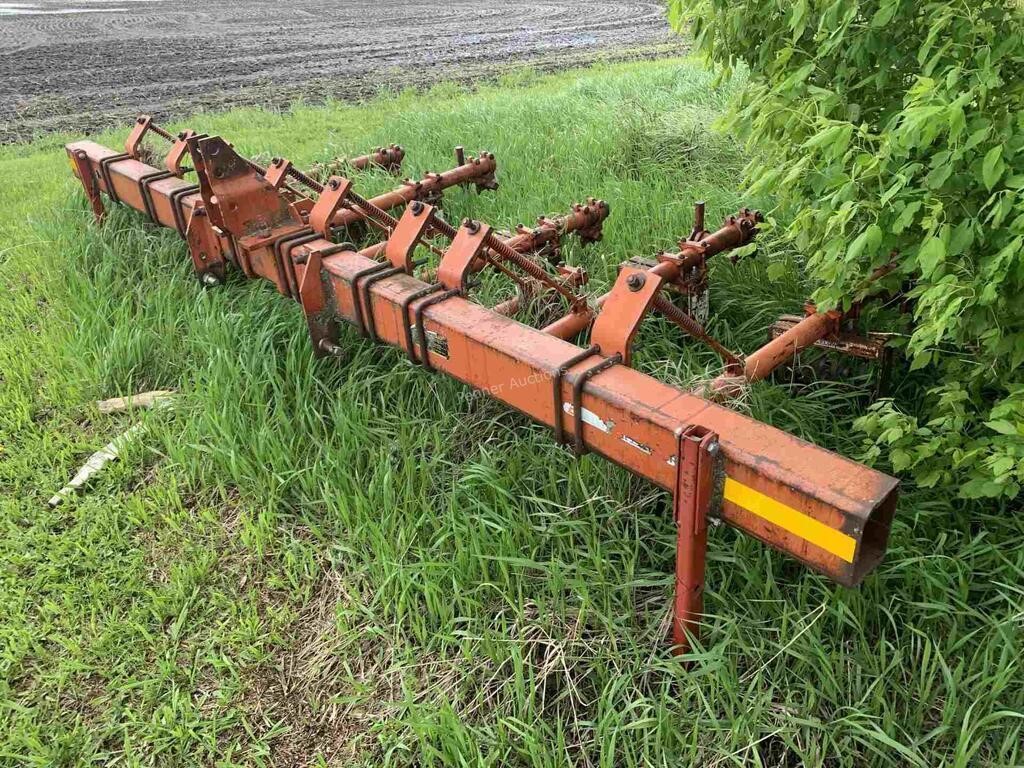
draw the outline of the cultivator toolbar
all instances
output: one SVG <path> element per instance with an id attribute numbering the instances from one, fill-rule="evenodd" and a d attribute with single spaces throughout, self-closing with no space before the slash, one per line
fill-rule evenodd
<path id="1" fill-rule="evenodd" d="M 665 384 L 631 368 L 631 349 L 642 320 L 653 309 L 722 356 L 724 372 L 709 394 L 724 399 L 743 380 L 755 380 L 811 344 L 846 345 L 867 357 L 875 353 L 844 336 L 843 317 L 809 308 L 806 317 L 783 319 L 766 347 L 746 357 L 729 350 L 708 333 L 693 312 L 694 301 L 706 289 L 707 260 L 751 241 L 760 215 L 745 209 L 714 232 L 705 230 L 703 206 L 698 204 L 695 227 L 676 252 L 623 264 L 613 289 L 593 302 L 583 293 L 587 272 L 560 264 L 561 242 L 573 233 L 585 244 L 599 240 L 609 207 L 593 199 L 558 217 L 540 217 L 536 226 L 504 234 L 479 221 L 446 222 L 438 208 L 443 191 L 457 185 L 496 190 L 494 155 L 468 156 L 458 147 L 453 169 L 402 182 L 393 192 L 366 200 L 339 170 L 377 165 L 394 171 L 405 154 L 395 145 L 312 176 L 280 157 L 264 168 L 218 137 L 186 131 L 173 135 L 143 116 L 136 125 L 122 154 L 85 140 L 67 145 L 67 153 L 99 220 L 104 216 L 103 195 L 145 214 L 154 223 L 175 229 L 186 239 L 196 273 L 206 285 L 221 282 L 230 264 L 249 277 L 262 277 L 302 306 L 316 355 L 344 355 L 343 324 L 353 325 L 363 337 L 401 349 L 411 362 L 479 389 L 552 429 L 578 455 L 592 451 L 671 492 L 678 533 L 674 641 L 679 649 L 687 648 L 701 617 L 708 521 L 715 517 L 757 538 L 843 585 L 856 586 L 884 555 L 897 494 L 897 481 L 699 396 Z M 516 296 L 492 308 L 472 300 L 484 269 L 499 273 L 515 283 Z M 142 139 L 151 132 L 172 144 L 163 171 L 143 162 Z M 525 307 L 538 302 L 559 313 L 559 318 L 539 329 L 513 319 Z M 380 234 L 378 242 L 360 249 L 346 241 L 355 227 Z M 582 348 L 571 341 L 589 330 L 589 343 Z M 675 293 L 688 298 L 686 310 L 669 298 Z M 439 257 L 435 267 L 427 267 L 428 253 Z M 194 184 L 181 178 L 191 170 Z"/>

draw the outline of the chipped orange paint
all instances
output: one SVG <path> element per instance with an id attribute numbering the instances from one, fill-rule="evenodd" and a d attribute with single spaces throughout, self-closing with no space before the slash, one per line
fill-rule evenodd
<path id="1" fill-rule="evenodd" d="M 602 359 L 594 354 L 570 367 L 562 380 L 558 399 L 566 421 L 580 416 L 585 447 L 664 489 L 676 492 L 682 455 L 679 438 L 687 429 L 718 436 L 721 455 L 720 476 L 715 478 L 722 520 L 842 584 L 853 586 L 877 565 L 884 555 L 897 494 L 898 481 L 770 426 L 659 381 L 621 364 L 597 373 L 582 389 L 581 414 L 571 413 L 574 381 Z M 429 351 L 431 367 L 483 392 L 549 427 L 555 424 L 553 381 L 557 371 L 582 353 L 581 348 L 550 333 L 527 326 L 457 295 L 430 306 L 424 313 L 425 330 L 434 342 Z M 299 249 L 306 263 L 285 281 L 267 243 L 302 223 L 292 220 L 271 233 L 235 238 L 214 229 L 229 258 L 290 292 L 293 281 L 318 349 L 336 346 L 332 328 L 339 323 L 357 321 L 352 292 L 353 276 L 377 265 L 386 248 L 382 245 L 358 254 L 313 235 Z M 421 302 L 428 301 L 425 283 L 402 271 L 373 282 L 366 296 L 379 340 L 408 351 L 407 333 Z M 154 169 L 129 158 L 110 165 L 110 182 L 122 203 L 144 211 L 138 181 Z M 155 218 L 165 226 L 174 226 L 174 209 L 169 196 L 185 183 L 173 177 L 150 184 Z M 89 141 L 69 145 L 68 152 L 83 151 L 94 171 L 102 159 L 116 154 Z M 182 214 L 189 220 L 202 198 L 194 194 L 181 199 Z M 466 254 L 451 275 L 464 276 L 473 260 Z M 401 195 L 375 204 L 384 208 L 412 198 Z M 394 258 L 407 264 L 406 248 Z M 815 541 L 816 532 L 831 532 Z"/>

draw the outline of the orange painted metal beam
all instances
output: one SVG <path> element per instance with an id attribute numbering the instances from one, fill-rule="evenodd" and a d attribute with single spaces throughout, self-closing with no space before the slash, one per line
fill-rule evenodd
<path id="1" fill-rule="evenodd" d="M 674 490 L 678 430 L 693 424 L 720 435 L 724 465 L 721 518 L 849 587 L 858 583 L 883 557 L 896 498 L 898 481 L 760 422 L 663 383 L 630 368 L 616 365 L 592 379 L 583 394 L 584 422 L 583 433 L 587 448 L 668 490 Z M 582 351 L 580 347 L 496 313 L 461 297 L 454 297 L 425 311 L 426 329 L 432 335 L 431 366 L 486 393 L 549 427 L 555 425 L 552 385 L 557 370 Z M 428 287 L 409 275 L 400 274 L 375 283 L 370 292 L 379 340 L 405 350 L 405 326 L 412 323 L 417 300 L 408 305 L 404 319 L 401 308 L 408 298 Z M 374 265 L 373 261 L 353 252 L 341 252 L 322 258 L 323 304 L 306 309 L 311 315 L 334 321 L 352 322 L 355 313 L 351 287 L 353 275 Z M 573 376 L 597 362 L 596 354 L 572 366 L 563 380 L 560 397 L 563 419 L 570 420 Z M 303 246 L 314 252 L 332 247 L 323 241 Z"/>
<path id="2" fill-rule="evenodd" d="M 300 226 L 286 208 L 274 208 L 280 219 L 266 231 L 253 231 L 252 220 L 232 223 L 234 233 L 217 232 L 228 259 L 275 283 L 279 290 L 300 299 L 318 351 L 336 352 L 344 345 L 338 329 L 342 322 L 360 326 L 371 316 L 377 340 L 401 349 L 412 358 L 487 394 L 560 433 L 571 423 L 579 429 L 583 447 L 676 494 L 676 515 L 687 497 L 680 494 L 680 486 L 706 474 L 708 463 L 695 475 L 680 468 L 701 460 L 683 440 L 685 435 L 716 435 L 709 507 L 720 519 L 844 585 L 857 585 L 883 558 L 897 495 L 896 480 L 767 425 L 669 385 L 540 330 L 522 324 L 475 303 L 459 293 L 473 261 L 472 251 L 460 257 L 459 286 L 438 302 L 438 286 L 430 286 L 387 261 L 378 261 L 385 247 L 356 252 L 313 234 L 287 248 L 294 275 L 266 256 L 269 242 Z M 186 183 L 174 178 L 155 180 L 141 193 L 139 181 L 156 170 L 128 158 L 99 167 L 114 153 L 88 141 L 67 146 L 77 173 L 88 167 L 97 186 L 139 211 L 152 210 L 156 221 L 172 228 L 183 215 L 189 225 L 194 209 L 203 205 L 198 194 L 181 196 L 181 214 L 176 216 L 174 196 L 180 196 Z M 693 617 L 677 616 L 679 638 Z"/>
<path id="3" fill-rule="evenodd" d="M 108 195 L 111 199 L 143 212 L 152 207 L 154 223 L 177 229 L 184 238 L 194 209 L 202 204 L 202 195 L 198 185 L 170 176 L 143 183 L 147 177 L 159 173 L 158 169 L 86 139 L 68 145 L 69 158 L 73 161 L 76 153 L 83 153 L 91 165 L 95 188 Z M 416 199 L 436 199 L 444 190 L 457 185 L 474 184 L 487 189 L 495 188 L 496 161 L 492 154 L 482 153 L 479 158 L 468 157 L 464 164 L 443 173 L 430 174 L 419 182 L 404 182 L 399 188 L 371 199 L 371 203 L 384 210 L 390 210 Z M 232 237 L 225 232 L 219 230 L 214 238 L 219 241 L 218 253 L 208 253 L 210 263 L 222 264 L 226 261 L 234 263 L 249 277 L 261 276 L 274 282 L 282 293 L 290 293 L 292 288 L 269 252 L 256 253 L 257 249 L 238 249 Z M 338 211 L 333 217 L 333 227 L 347 227 L 365 220 L 365 212 L 349 208 Z M 295 218 L 296 230 L 303 228 L 302 220 Z M 74 174 L 81 178 L 79 168 L 73 167 Z"/>

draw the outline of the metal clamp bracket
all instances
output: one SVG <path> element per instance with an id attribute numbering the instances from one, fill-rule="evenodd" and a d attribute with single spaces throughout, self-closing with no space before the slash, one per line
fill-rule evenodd
<path id="1" fill-rule="evenodd" d="M 333 219 L 338 210 L 343 206 L 352 186 L 352 181 L 340 176 L 331 176 L 310 212 L 309 222 L 312 229 L 326 239 L 330 239 L 333 229 Z"/>
<path id="2" fill-rule="evenodd" d="M 418 305 L 415 311 L 416 326 L 420 335 L 420 361 L 427 370 L 434 370 L 429 358 L 429 340 L 425 325 L 425 314 L 426 309 L 463 293 L 461 289 L 455 288 L 428 297 Z"/>
<path id="3" fill-rule="evenodd" d="M 643 320 L 662 287 L 663 278 L 655 272 L 625 266 L 620 272 L 613 288 L 594 322 L 590 338 L 608 352 L 619 354 L 626 365 L 630 364 L 632 342 Z"/>
<path id="4" fill-rule="evenodd" d="M 187 230 L 187 225 L 184 214 L 184 206 L 183 201 L 185 197 L 200 193 L 200 186 L 195 184 L 179 188 L 173 192 L 169 196 L 172 208 L 174 214 L 175 226 L 181 236 L 185 237 Z"/>
<path id="5" fill-rule="evenodd" d="M 585 454 L 586 450 L 583 435 L 583 427 L 584 423 L 582 401 L 583 388 L 588 381 L 601 372 L 623 361 L 621 354 L 617 353 L 609 357 L 603 359 L 590 368 L 585 370 L 576 376 L 573 383 L 573 400 L 574 432 L 574 453 L 578 456 Z"/>
<path id="6" fill-rule="evenodd" d="M 179 134 L 165 158 L 165 167 L 176 177 L 181 178 L 189 169 L 182 166 L 182 161 L 189 152 L 188 140 L 193 137 L 197 136 L 196 132 L 186 129 Z"/>
<path id="7" fill-rule="evenodd" d="M 365 322 L 360 291 L 360 280 L 365 277 L 369 277 L 392 269 L 391 263 L 376 263 L 357 272 L 352 276 L 350 284 L 352 300 L 353 302 L 355 324 L 361 336 L 368 336 L 368 330 Z"/>
<path id="8" fill-rule="evenodd" d="M 160 222 L 156 215 L 155 206 L 149 185 L 157 181 L 173 177 L 173 174 L 169 171 L 159 171 L 145 174 L 138 179 L 138 186 L 144 205 L 146 213 L 151 222 L 159 226 Z"/>
<path id="9" fill-rule="evenodd" d="M 385 253 L 389 262 L 396 267 L 400 267 L 407 272 L 411 272 L 412 264 L 412 256 L 416 248 L 429 228 L 434 216 L 435 207 L 418 201 L 413 201 L 406 208 L 396 227 L 387 241 Z"/>
<path id="10" fill-rule="evenodd" d="M 466 291 L 466 281 L 471 272 L 471 268 L 475 260 L 480 256 L 492 231 L 489 225 L 467 219 L 463 223 L 443 257 L 438 267 L 438 280 L 447 290 Z"/>
<path id="11" fill-rule="evenodd" d="M 396 267 L 370 275 L 361 284 L 361 292 L 365 306 L 365 321 L 368 337 L 375 342 L 379 341 L 376 329 L 376 322 L 372 306 L 371 287 L 378 282 L 399 274 L 411 274 L 412 270 L 424 264 L 427 260 L 422 260 L 412 262 L 408 271 L 402 267 Z"/>
<path id="12" fill-rule="evenodd" d="M 405 340 L 405 348 L 410 360 L 414 363 L 419 363 L 414 347 L 414 341 L 412 333 L 412 325 L 409 321 L 409 309 L 413 302 L 424 297 L 443 290 L 444 286 L 440 283 L 434 283 L 410 294 L 403 298 L 400 307 L 402 317 Z"/>
<path id="13" fill-rule="evenodd" d="M 128 153 L 120 153 L 102 158 L 98 162 L 101 177 L 103 181 L 106 192 L 111 201 L 116 204 L 120 203 L 120 199 L 115 190 L 109 166 L 116 162 L 132 158 Z"/>
<path id="14" fill-rule="evenodd" d="M 563 444 L 567 442 L 564 436 L 562 398 L 562 383 L 565 375 L 570 369 L 584 360 L 600 352 L 600 347 L 592 344 L 590 347 L 575 355 L 560 365 L 553 375 L 554 413 L 554 436 L 556 443 Z"/>
<path id="15" fill-rule="evenodd" d="M 145 115 L 141 115 L 137 119 L 125 143 L 126 154 L 133 159 L 140 160 L 140 151 L 143 139 L 150 129 L 153 123 L 152 117 Z"/>
<path id="16" fill-rule="evenodd" d="M 207 220 L 207 213 L 204 207 L 198 206 L 194 210 L 187 226 L 185 236 L 195 271 L 201 282 L 206 285 L 212 285 L 223 281 L 227 277 L 220 239 Z"/>

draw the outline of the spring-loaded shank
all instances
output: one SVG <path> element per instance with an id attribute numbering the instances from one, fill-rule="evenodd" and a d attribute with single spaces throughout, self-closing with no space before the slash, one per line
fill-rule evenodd
<path id="1" fill-rule="evenodd" d="M 206 286 L 221 281 L 228 266 L 273 283 L 280 293 L 300 303 L 315 355 L 344 356 L 351 342 L 341 328 L 353 324 L 367 339 L 395 347 L 417 365 L 467 384 L 552 429 L 578 453 L 593 452 L 670 492 L 677 531 L 673 639 L 677 651 L 685 651 L 700 626 L 709 517 L 715 517 L 842 584 L 855 586 L 878 564 L 884 553 L 897 496 L 897 481 L 738 413 L 630 368 L 630 349 L 642 318 L 652 308 L 720 354 L 733 374 L 772 353 L 739 357 L 713 339 L 702 324 L 661 294 L 664 289 L 693 290 L 705 279 L 706 260 L 752 240 L 759 215 L 745 210 L 714 232 L 705 232 L 701 205 L 693 231 L 676 254 L 661 254 L 654 264 L 624 263 L 612 290 L 591 304 L 578 292 L 586 273 L 561 266 L 553 277 L 534 257 L 557 255 L 561 238 L 574 230 L 583 242 L 598 241 L 608 206 L 593 200 L 562 217 L 542 218 L 534 229 L 520 228 L 507 240 L 484 222 L 464 220 L 457 229 L 435 213 L 434 204 L 442 189 L 473 183 L 480 190 L 496 189 L 494 156 L 486 153 L 472 159 L 457 151 L 457 167 L 368 200 L 353 190 L 353 181 L 336 176 L 321 182 L 282 159 L 262 170 L 219 137 L 180 134 L 176 139 L 146 118 L 137 123 L 128 142 L 137 150 L 146 131 L 185 146 L 194 166 L 195 184 L 151 167 L 130 152 L 120 154 L 89 141 L 72 142 L 66 149 L 98 220 L 103 214 L 102 194 L 184 234 L 196 273 Z M 518 298 L 498 312 L 471 300 L 475 272 L 489 264 L 517 281 Z M 544 329 L 533 328 L 508 317 L 522 299 L 539 290 L 567 300 L 567 315 Z M 368 223 L 386 239 L 359 250 L 341 239 L 357 223 Z M 417 278 L 416 248 L 436 249 L 442 259 L 429 283 Z M 582 348 L 568 341 L 592 325 L 590 344 Z M 776 347 L 788 349 L 792 335 L 784 330 Z M 427 237 L 448 240 L 446 249 L 424 241 Z M 405 204 L 400 218 L 388 212 Z"/>

